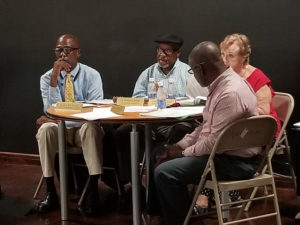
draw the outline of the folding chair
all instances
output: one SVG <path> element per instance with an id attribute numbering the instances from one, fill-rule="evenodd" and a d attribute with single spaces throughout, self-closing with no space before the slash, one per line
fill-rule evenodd
<path id="1" fill-rule="evenodd" d="M 187 225 L 190 219 L 196 201 L 201 189 L 205 187 L 213 190 L 216 203 L 216 208 L 218 219 L 220 225 L 234 224 L 251 220 L 274 216 L 276 217 L 277 225 L 281 225 L 280 215 L 272 168 L 271 159 L 272 155 L 270 151 L 272 143 L 274 139 L 277 127 L 275 119 L 270 116 L 256 116 L 245 119 L 242 119 L 231 124 L 222 131 L 218 137 L 211 153 L 204 171 L 195 193 L 192 203 L 183 225 Z M 214 157 L 217 151 L 226 151 L 250 148 L 253 147 L 263 147 L 263 159 L 259 170 L 266 167 L 268 168 L 264 174 L 257 175 L 250 179 L 230 181 L 219 181 L 217 178 L 214 163 Z M 253 188 L 257 186 L 265 186 L 267 185 L 271 186 L 272 194 L 260 197 L 240 200 L 235 202 L 231 202 L 219 197 L 219 192 L 223 193 L 233 190 L 237 190 Z M 273 199 L 274 212 L 270 212 L 256 216 L 253 216 L 241 219 L 241 214 L 248 201 L 259 200 L 263 199 Z M 235 218 L 235 221 L 228 221 L 226 223 L 222 212 L 236 208 L 234 205 L 241 203 L 243 204 Z"/>
<path id="2" fill-rule="evenodd" d="M 75 189 L 76 191 L 79 189 L 74 167 L 76 167 L 75 166 L 86 167 L 86 163 L 79 163 L 73 162 L 71 159 L 71 167 Z M 121 196 L 121 190 L 119 178 L 115 168 L 113 167 L 103 167 L 104 170 L 108 170 L 113 172 L 115 177 L 117 191 L 119 196 Z M 82 149 L 79 147 L 75 147 L 67 145 L 67 151 L 69 155 L 77 155 L 81 154 L 82 156 Z M 42 174 L 36 189 L 33 196 L 33 200 L 37 198 L 44 180 L 43 174 Z M 86 192 L 89 182 L 89 177 L 82 192 L 78 205 L 80 207 L 86 194 Z M 45 116 L 42 116 L 36 120 L 36 128 L 39 129 L 39 127 L 45 122 L 43 121 L 51 120 Z M 55 122 L 54 119 L 53 122 Z M 101 175 L 100 178 L 101 180 Z"/>
<path id="3" fill-rule="evenodd" d="M 119 197 L 120 196 L 122 195 L 121 190 L 119 178 L 115 168 L 111 167 L 105 167 L 104 165 L 103 169 L 108 171 L 112 171 L 114 174 L 116 182 L 116 186 Z M 82 163 L 79 163 L 71 162 L 71 167 L 75 189 L 76 190 L 78 190 L 78 182 L 76 177 L 75 168 L 73 167 L 77 166 L 82 167 L 86 167 L 86 164 Z M 79 205 L 77 206 L 81 206 L 86 194 L 87 189 L 89 182 L 89 177 L 82 192 L 79 200 L 77 204 Z M 35 199 L 37 198 L 40 191 L 42 185 L 44 181 L 44 178 L 42 174 L 34 194 L 33 199 Z M 76 154 L 72 152 L 71 154 Z M 67 153 L 70 154 L 70 153 L 71 152 Z M 101 175 L 100 178 L 101 180 Z M 79 147 L 78 149 L 80 149 Z"/>
<path id="4" fill-rule="evenodd" d="M 279 162 L 289 167 L 291 178 L 294 184 L 294 185 L 296 189 L 296 178 L 292 164 L 290 149 L 287 136 L 286 127 L 294 108 L 294 101 L 293 97 L 289 94 L 288 93 L 276 92 L 274 97 L 272 101 L 274 106 L 275 111 L 277 112 L 278 116 L 282 123 L 282 128 L 280 133 L 278 136 L 274 145 L 274 154 L 282 154 L 286 155 L 287 161 L 285 162 Z M 274 158 L 272 162 L 275 162 Z M 278 162 L 278 160 L 275 161 Z"/>
<path id="5" fill-rule="evenodd" d="M 274 154 L 285 154 L 287 157 L 288 162 L 284 162 L 284 165 L 289 166 L 291 177 L 293 181 L 295 189 L 296 189 L 297 184 L 296 183 L 296 178 L 294 170 L 292 164 L 290 152 L 290 148 L 286 132 L 286 127 L 287 125 L 294 108 L 294 100 L 292 96 L 290 94 L 286 93 L 279 92 L 275 92 L 275 95 L 272 100 L 273 105 L 276 112 L 282 124 L 281 130 L 272 147 L 271 152 L 271 156 L 272 158 Z M 250 197 L 254 197 L 258 189 L 256 186 L 253 191 Z M 251 205 L 251 202 L 248 202 L 246 208 L 245 206 L 245 211 L 248 211 Z M 261 172 L 264 173 L 267 168 L 266 168 Z"/>

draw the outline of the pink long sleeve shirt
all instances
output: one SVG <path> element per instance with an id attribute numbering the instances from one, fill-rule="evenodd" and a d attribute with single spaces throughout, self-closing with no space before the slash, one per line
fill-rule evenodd
<path id="1" fill-rule="evenodd" d="M 217 137 L 224 128 L 231 123 L 239 119 L 248 117 L 258 115 L 256 97 L 253 90 L 248 83 L 232 70 L 232 68 L 229 68 L 221 74 L 214 82 L 209 85 L 209 93 L 206 105 L 203 112 L 203 123 L 196 128 L 191 134 L 188 134 L 180 141 L 176 145 L 180 146 L 184 151 L 184 156 L 198 156 L 210 154 Z M 228 154 L 243 157 L 251 157 L 260 153 L 260 148 L 253 148 L 249 149 L 233 150 L 225 153 Z M 225 152 L 217 152 L 218 155 Z"/>

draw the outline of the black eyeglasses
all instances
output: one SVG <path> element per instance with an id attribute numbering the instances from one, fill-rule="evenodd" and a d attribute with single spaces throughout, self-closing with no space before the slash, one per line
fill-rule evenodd
<path id="1" fill-rule="evenodd" d="M 163 49 L 159 47 L 157 47 L 156 50 L 158 54 L 162 54 L 162 53 L 166 55 L 166 56 L 170 56 L 171 55 L 175 52 L 179 50 L 177 49 L 178 50 L 170 49 Z"/>
<path id="2" fill-rule="evenodd" d="M 198 63 L 193 67 L 188 70 L 188 73 L 193 74 L 193 71 L 196 69 L 201 67 L 202 70 L 202 65 L 206 63 L 204 62 L 200 62 L 202 63 Z"/>
<path id="3" fill-rule="evenodd" d="M 73 51 L 78 49 L 80 48 L 66 47 L 56 47 L 54 50 L 56 54 L 61 54 L 61 52 L 63 52 L 68 55 L 69 54 Z"/>

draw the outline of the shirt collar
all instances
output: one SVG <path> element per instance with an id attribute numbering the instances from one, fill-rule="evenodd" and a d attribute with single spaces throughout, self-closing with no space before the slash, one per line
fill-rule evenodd
<path id="1" fill-rule="evenodd" d="M 71 73 L 71 77 L 73 77 L 74 78 L 78 72 L 79 70 L 79 63 L 77 63 L 76 67 L 70 72 L 67 73 L 66 71 L 61 71 L 61 74 L 63 78 L 69 73 Z"/>
<path id="2" fill-rule="evenodd" d="M 228 74 L 234 73 L 233 69 L 230 67 L 227 69 L 214 80 L 208 87 L 209 92 L 208 96 L 211 95 L 211 94 L 215 89 L 221 81 L 225 79 L 225 76 L 226 78 Z"/>

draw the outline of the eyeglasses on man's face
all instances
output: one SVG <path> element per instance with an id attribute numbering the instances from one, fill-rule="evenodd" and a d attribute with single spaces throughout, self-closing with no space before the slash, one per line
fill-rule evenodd
<path id="1" fill-rule="evenodd" d="M 190 68 L 188 71 L 188 73 L 193 74 L 194 74 L 194 72 L 192 72 L 198 68 L 201 68 L 202 70 L 202 65 L 206 63 L 204 62 L 199 63 L 195 64 L 195 66 Z"/>
<path id="2" fill-rule="evenodd" d="M 80 48 L 66 47 L 56 47 L 54 50 L 55 54 L 59 54 L 58 55 L 62 53 L 63 52 L 67 55 L 71 53 L 73 51 L 78 49 Z"/>
<path id="3" fill-rule="evenodd" d="M 171 56 L 173 53 L 178 51 L 178 49 L 176 50 L 172 49 L 168 49 L 167 47 L 167 49 L 163 49 L 159 47 L 157 47 L 156 50 L 158 54 L 163 54 L 167 56 Z"/>

